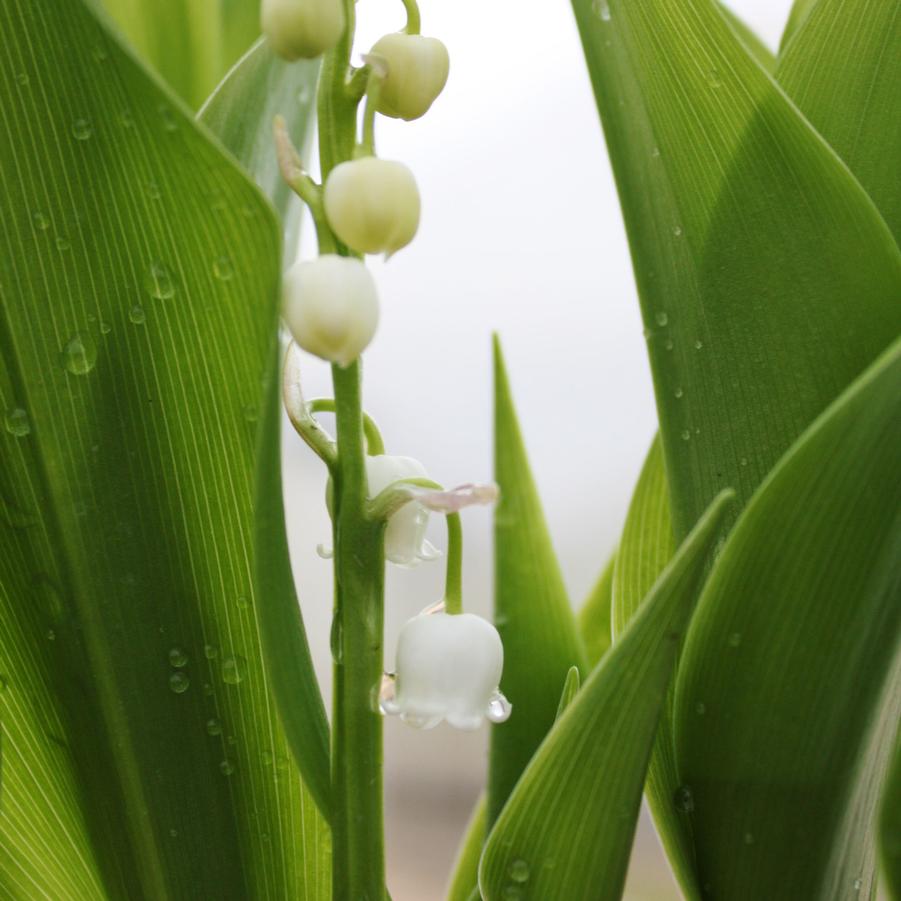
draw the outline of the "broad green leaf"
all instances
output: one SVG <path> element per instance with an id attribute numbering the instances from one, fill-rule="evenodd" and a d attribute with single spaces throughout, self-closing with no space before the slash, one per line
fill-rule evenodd
<path id="1" fill-rule="evenodd" d="M 769 72 L 773 72 L 776 67 L 776 58 L 773 52 L 747 24 L 742 20 L 727 6 L 720 4 L 720 10 L 744 46 L 764 69 Z"/>
<path id="2" fill-rule="evenodd" d="M 714 567 L 689 630 L 677 679 L 675 726 L 678 768 L 692 802 L 691 824 L 699 879 L 710 897 L 734 899 L 829 899 L 872 896 L 875 889 L 875 806 L 901 714 L 901 474 L 897 463 L 901 416 L 901 338 L 799 440 L 756 493 L 736 525 Z"/>
<path id="3" fill-rule="evenodd" d="M 453 867 L 450 885 L 448 890 L 447 901 L 480 901 L 481 897 L 478 890 L 478 871 L 486 830 L 487 798 L 483 794 L 479 799 L 468 824 Z"/>
<path id="4" fill-rule="evenodd" d="M 157 70 L 179 96 L 194 109 L 198 108 L 231 67 L 247 50 L 260 33 L 259 16 L 260 0 L 89 0 L 95 4 L 104 6 L 144 60 Z"/>
<path id="5" fill-rule="evenodd" d="M 305 61 L 289 64 L 277 57 L 261 38 L 234 67 L 204 104 L 198 115 L 201 121 L 211 129 L 253 178 L 281 215 L 284 238 L 284 264 L 291 264 L 297 252 L 302 204 L 284 182 L 280 173 L 273 143 L 273 121 L 276 115 L 284 116 L 295 143 L 305 152 L 312 141 L 312 123 L 315 117 L 315 101 L 319 61 Z"/>
<path id="6" fill-rule="evenodd" d="M 882 218 L 853 176 L 743 48 L 713 4 L 703 0 L 574 0 L 575 11 L 616 177 L 635 266 L 654 379 L 676 538 L 682 537 L 722 486 L 735 486 L 740 497 L 734 515 L 794 439 L 872 361 L 901 327 L 901 256 Z"/>
<path id="7" fill-rule="evenodd" d="M 578 614 L 578 626 L 586 651 L 588 665 L 592 669 L 600 660 L 612 642 L 612 603 L 613 577 L 617 554 L 613 553 Z"/>
<path id="8" fill-rule="evenodd" d="M 560 718 L 576 697 L 581 687 L 581 677 L 578 668 L 574 666 L 569 669 L 566 677 L 558 706 L 555 722 Z"/>
<path id="9" fill-rule="evenodd" d="M 499 340 L 494 339 L 495 408 L 495 478 L 500 488 L 500 499 L 495 515 L 495 621 L 504 645 L 505 655 L 501 689 L 514 706 L 509 721 L 491 729 L 487 823 L 493 823 L 524 768 L 553 723 L 560 696 L 560 690 L 570 666 L 585 668 L 585 656 L 529 465 L 522 435 L 517 421 Z"/>
<path id="10" fill-rule="evenodd" d="M 703 580 L 704 565 L 732 492 L 724 492 L 711 506 L 662 575 L 623 636 L 612 646 L 532 759 L 488 837 L 479 872 L 480 886 L 486 901 L 499 901 L 526 884 L 529 897 L 600 901 L 620 898 L 639 811 L 646 769 L 666 690 L 672 675 L 679 640 L 689 620 Z"/>
<path id="11" fill-rule="evenodd" d="M 0 437 L 0 492 L 5 512 L 0 549 L 0 647 L 3 663 L 3 803 L 0 809 L 0 895 L 16 899 L 319 898 L 328 895 L 326 828 L 292 766 L 263 668 L 252 572 L 252 476 L 261 380 L 274 351 L 280 266 L 278 228 L 270 207 L 255 188 L 78 0 L 0 1 L 0 52 L 9 77 L 0 83 L 2 193 L 0 197 L 0 399 L 7 427 Z"/>
<path id="12" fill-rule="evenodd" d="M 780 42 L 779 51 L 780 55 L 785 51 L 797 32 L 808 16 L 820 0 L 794 0 Z"/>
<path id="13" fill-rule="evenodd" d="M 777 78 L 782 87 L 853 172 L 881 212 L 897 241 L 901 239 L 901 192 L 898 169 L 901 158 L 901 86 L 901 3 L 881 0 L 820 0 L 807 16 L 778 62 Z"/>
<path id="14" fill-rule="evenodd" d="M 880 825 L 882 861 L 885 880 L 892 898 L 897 899 L 901 898 L 901 730 L 896 739 L 894 758 L 886 785 L 882 802 Z"/>

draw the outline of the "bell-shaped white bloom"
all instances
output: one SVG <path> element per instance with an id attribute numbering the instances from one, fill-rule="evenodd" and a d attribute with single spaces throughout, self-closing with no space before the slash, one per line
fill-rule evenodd
<path id="1" fill-rule="evenodd" d="M 371 55 L 383 58 L 388 67 L 378 95 L 377 110 L 384 115 L 409 121 L 423 116 L 445 87 L 449 72 L 449 57 L 445 45 L 436 38 L 394 32 L 378 40 L 371 50 Z"/>
<path id="2" fill-rule="evenodd" d="M 440 612 L 420 614 L 407 622 L 400 633 L 396 655 L 396 673 L 394 685 L 384 683 L 379 704 L 385 714 L 399 714 L 405 722 L 418 728 L 432 728 L 444 719 L 453 727 L 465 730 L 476 730 L 486 717 L 493 722 L 502 722 L 508 718 L 512 708 L 498 688 L 503 666 L 503 647 L 498 632 L 490 622 L 472 614 L 453 615 Z"/>
<path id="3" fill-rule="evenodd" d="M 386 559 L 398 565 L 412 566 L 423 560 L 430 560 L 440 555 L 424 537 L 428 523 L 429 513 L 425 506 L 414 500 L 407 503 L 389 517 L 385 530 L 384 545 Z M 429 477 L 423 465 L 413 458 L 403 456 L 378 455 L 365 457 L 369 497 L 373 498 L 394 482 L 405 479 Z"/>
<path id="4" fill-rule="evenodd" d="M 315 58 L 336 45 L 344 31 L 346 23 L 342 0 L 263 0 L 261 14 L 262 30 L 277 55 L 292 62 L 300 58 Z"/>
<path id="5" fill-rule="evenodd" d="M 326 180 L 323 195 L 325 213 L 330 226 L 341 241 L 356 252 L 372 254 L 385 252 L 389 256 L 410 243 L 418 230 L 421 205 L 417 186 L 410 168 L 399 162 L 379 159 L 375 157 L 364 157 L 339 164 L 333 169 Z"/>
<path id="6" fill-rule="evenodd" d="M 283 313 L 287 326 L 300 347 L 326 360 L 346 366 L 353 362 L 368 345 L 376 330 L 379 313 L 378 296 L 373 278 L 362 262 L 356 259 L 329 254 L 310 261 L 298 262 L 285 274 L 283 285 Z"/>

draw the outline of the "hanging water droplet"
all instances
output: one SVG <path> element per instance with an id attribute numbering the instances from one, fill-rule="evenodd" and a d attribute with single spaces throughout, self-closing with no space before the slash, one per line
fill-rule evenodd
<path id="1" fill-rule="evenodd" d="M 175 668 L 184 668 L 188 663 L 189 658 L 185 651 L 179 647 L 172 647 L 168 653 L 168 659 L 171 666 Z"/>
<path id="2" fill-rule="evenodd" d="M 211 660 L 215 659 L 218 655 L 218 649 L 214 646 L 210 644 L 206 644 L 204 647 L 204 654 L 207 660 Z"/>
<path id="3" fill-rule="evenodd" d="M 527 882 L 530 876 L 530 867 L 527 861 L 520 859 L 513 860 L 508 869 L 508 874 L 511 880 L 518 883 L 523 883 Z"/>
<path id="4" fill-rule="evenodd" d="M 185 672 L 177 671 L 170 674 L 168 681 L 169 685 L 171 691 L 177 694 L 181 694 L 188 690 L 191 681 Z"/>
<path id="5" fill-rule="evenodd" d="M 343 648 L 344 638 L 342 617 L 340 612 L 336 612 L 333 618 L 330 633 L 330 645 L 333 662 L 338 666 L 343 665 Z"/>
<path id="6" fill-rule="evenodd" d="M 225 759 L 220 762 L 219 767 L 220 772 L 225 776 L 229 776 L 233 774 L 235 770 L 234 765 L 229 759 Z"/>
<path id="7" fill-rule="evenodd" d="M 690 813 L 694 811 L 695 807 L 693 794 L 689 786 L 684 785 L 677 788 L 674 793 L 673 800 L 675 805 L 678 810 L 684 813 Z"/>
<path id="8" fill-rule="evenodd" d="M 728 642 L 729 646 L 735 648 L 739 647 L 741 643 L 742 639 L 741 633 L 737 632 L 733 632 L 729 637 Z"/>
<path id="9" fill-rule="evenodd" d="M 681 437 L 683 441 L 689 441 L 691 437 L 691 432 L 687 429 L 681 430 Z"/>
<path id="10" fill-rule="evenodd" d="M 90 139 L 93 133 L 93 127 L 87 119 L 83 118 L 78 118 L 73 122 L 72 129 L 72 133 L 75 139 L 81 141 L 86 141 Z"/>
<path id="11" fill-rule="evenodd" d="M 246 675 L 246 660 L 242 657 L 238 655 L 229 655 L 223 658 L 221 665 L 221 673 L 223 681 L 228 684 L 235 685 L 242 682 Z"/>
<path id="12" fill-rule="evenodd" d="M 681 387 L 677 387 L 674 391 L 674 396 L 678 399 L 683 397 L 684 393 L 683 388 Z"/>
<path id="13" fill-rule="evenodd" d="M 509 719 L 512 712 L 512 705 L 504 695 L 499 691 L 495 691 L 490 697 L 486 713 L 488 720 L 493 723 L 502 723 Z"/>
<path id="14" fill-rule="evenodd" d="M 43 211 L 36 211 L 32 213 L 32 222 L 35 228 L 40 231 L 45 231 L 49 228 L 51 223 L 49 218 Z"/>
<path id="15" fill-rule="evenodd" d="M 611 13 L 609 5 L 609 0 L 592 0 L 592 10 L 598 18 L 605 22 L 609 22 L 611 19 Z"/>
<path id="16" fill-rule="evenodd" d="M 222 732 L 222 727 L 221 722 L 216 718 L 214 717 L 207 720 L 205 727 L 207 734 L 211 736 L 219 736 Z"/>
<path id="17" fill-rule="evenodd" d="M 11 435 L 18 438 L 24 437 L 30 434 L 31 427 L 28 415 L 24 409 L 17 407 L 7 411 L 4 420 L 6 431 Z"/>
<path id="18" fill-rule="evenodd" d="M 221 255 L 213 262 L 213 273 L 216 279 L 223 282 L 231 280 L 235 274 L 234 266 L 229 256 L 225 255 Z"/>
<path id="19" fill-rule="evenodd" d="M 133 305 L 129 311 L 129 319 L 133 324 L 140 325 L 144 324 L 146 321 L 146 313 L 142 306 L 138 305 Z"/>
<path id="20" fill-rule="evenodd" d="M 175 284 L 171 273 L 167 266 L 161 262 L 155 260 L 150 266 L 145 277 L 145 287 L 149 295 L 153 298 L 163 300 L 172 298 L 175 293 Z"/>
<path id="21" fill-rule="evenodd" d="M 697 702 L 695 706 L 695 710 L 698 715 L 704 715 L 706 712 L 706 704 L 703 702 Z"/>
<path id="22" fill-rule="evenodd" d="M 62 354 L 63 365 L 72 375 L 84 375 L 88 373 L 94 368 L 97 358 L 97 348 L 92 337 L 85 333 L 77 333 L 69 341 L 64 348 Z"/>
<path id="23" fill-rule="evenodd" d="M 674 237 L 681 237 L 683 233 L 683 228 L 679 225 L 675 225 L 672 230 Z"/>
<path id="24" fill-rule="evenodd" d="M 379 690 L 379 710 L 384 715 L 396 715 L 400 713 L 400 708 L 396 701 L 396 675 L 393 673 L 383 673 Z"/>
<path id="25" fill-rule="evenodd" d="M 666 326 L 668 323 L 668 315 L 665 311 L 660 311 L 655 314 L 655 319 L 656 323 L 660 326 Z"/>

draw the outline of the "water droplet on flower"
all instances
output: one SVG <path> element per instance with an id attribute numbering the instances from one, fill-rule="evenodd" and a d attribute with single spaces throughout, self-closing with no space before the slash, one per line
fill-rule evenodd
<path id="1" fill-rule="evenodd" d="M 687 429 L 681 430 L 681 437 L 683 441 L 689 441 L 691 437 L 691 432 Z"/>
<path id="2" fill-rule="evenodd" d="M 77 333 L 68 342 L 62 352 L 63 364 L 69 373 L 76 375 L 84 375 L 88 373 L 94 368 L 97 358 L 97 350 L 96 345 L 91 337 L 84 333 Z"/>
<path id="3" fill-rule="evenodd" d="M 736 648 L 740 646 L 742 639 L 742 635 L 738 632 L 733 632 L 729 637 L 728 642 L 730 647 Z"/>
<path id="4" fill-rule="evenodd" d="M 316 545 L 316 553 L 321 559 L 328 560 L 333 558 L 334 554 L 333 549 L 322 543 Z"/>
<path id="5" fill-rule="evenodd" d="M 204 647 L 204 653 L 205 657 L 209 660 L 215 659 L 218 655 L 218 649 L 214 646 L 210 644 L 206 644 Z"/>
<path id="6" fill-rule="evenodd" d="M 690 813 L 694 811 L 695 807 L 693 794 L 689 786 L 683 785 L 676 789 L 673 799 L 675 805 L 678 810 L 684 813 Z"/>
<path id="7" fill-rule="evenodd" d="M 674 237 L 681 237 L 683 233 L 683 228 L 679 225 L 675 225 L 672 230 Z"/>
<path id="8" fill-rule="evenodd" d="M 168 682 L 171 691 L 177 694 L 181 694 L 188 690 L 190 683 L 189 678 L 185 672 L 177 671 L 170 674 Z"/>
<path id="9" fill-rule="evenodd" d="M 86 141 L 91 138 L 93 132 L 93 128 L 90 122 L 86 119 L 82 118 L 78 118 L 73 122 L 72 129 L 72 133 L 75 139 L 81 141 Z"/>
<path id="10" fill-rule="evenodd" d="M 677 387 L 674 391 L 674 395 L 677 399 L 683 397 L 684 392 L 682 388 L 683 387 Z"/>
<path id="11" fill-rule="evenodd" d="M 424 731 L 431 729 L 438 725 L 441 721 L 441 717 L 429 717 L 406 713 L 401 713 L 400 717 L 402 722 L 410 727 Z"/>
<path id="12" fill-rule="evenodd" d="M 530 866 L 525 860 L 519 859 L 512 861 L 508 869 L 508 874 L 511 880 L 518 883 L 523 883 L 527 882 L 530 876 Z"/>
<path id="13" fill-rule="evenodd" d="M 666 326 L 668 323 L 668 315 L 665 311 L 660 311 L 655 314 L 655 320 L 659 326 Z"/>
<path id="14" fill-rule="evenodd" d="M 235 685 L 241 683 L 246 675 L 246 660 L 242 657 L 238 655 L 229 655 L 222 659 L 221 668 L 222 680 L 228 684 Z"/>
<path id="15" fill-rule="evenodd" d="M 233 264 L 229 256 L 223 255 L 215 260 L 213 264 L 213 273 L 216 279 L 224 282 L 229 281 L 233 278 L 235 273 Z"/>
<path id="16" fill-rule="evenodd" d="M 611 13 L 609 5 L 609 0 L 592 0 L 592 10 L 598 18 L 605 22 L 609 22 L 611 19 Z"/>
<path id="17" fill-rule="evenodd" d="M 502 723 L 509 719 L 512 712 L 512 705 L 504 695 L 499 691 L 495 691 L 490 697 L 486 713 L 487 718 L 493 723 Z"/>
<path id="18" fill-rule="evenodd" d="M 214 717 L 207 720 L 205 727 L 207 734 L 211 736 L 216 736 L 220 735 L 222 731 L 222 727 L 221 722 L 216 718 Z"/>
<path id="19" fill-rule="evenodd" d="M 146 321 L 146 313 L 142 306 L 138 305 L 134 305 L 129 311 L 129 319 L 133 324 L 140 325 L 144 324 Z"/>
<path id="20" fill-rule="evenodd" d="M 188 656 L 182 648 L 178 647 L 173 647 L 168 653 L 168 659 L 171 666 L 175 668 L 184 668 L 188 663 Z"/>
<path id="21" fill-rule="evenodd" d="M 400 712 L 400 708 L 396 701 L 396 675 L 393 673 L 383 673 L 379 690 L 379 710 L 384 715 L 396 715 Z"/>
<path id="22" fill-rule="evenodd" d="M 235 769 L 233 764 L 229 759 L 225 759 L 220 762 L 219 767 L 220 772 L 225 776 L 229 776 L 233 774 Z"/>
<path id="23" fill-rule="evenodd" d="M 50 220 L 48 216 L 41 211 L 35 211 L 32 215 L 32 222 L 35 228 L 40 231 L 46 231 L 50 226 Z"/>
<path id="24" fill-rule="evenodd" d="M 31 432 L 31 427 L 28 415 L 24 409 L 18 407 L 9 410 L 5 415 L 4 422 L 6 430 L 9 434 L 19 438 L 27 436 Z"/>
<path id="25" fill-rule="evenodd" d="M 337 665 L 343 665 L 343 648 L 344 638 L 342 617 L 340 611 L 334 614 L 330 631 L 330 646 L 333 662 Z"/>
<path id="26" fill-rule="evenodd" d="M 145 287 L 149 295 L 153 298 L 163 300 L 172 298 L 175 293 L 175 284 L 171 273 L 167 266 L 159 261 L 155 261 L 150 266 L 145 277 Z"/>

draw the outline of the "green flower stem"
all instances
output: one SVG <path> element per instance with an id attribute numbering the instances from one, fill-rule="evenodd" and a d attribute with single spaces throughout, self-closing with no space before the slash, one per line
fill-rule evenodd
<path id="1" fill-rule="evenodd" d="M 459 513 L 450 513 L 446 515 L 448 539 L 445 592 L 446 613 L 455 615 L 463 613 L 462 602 L 462 527 Z"/>
<path id="2" fill-rule="evenodd" d="M 385 453 L 385 446 L 379 429 L 374 420 L 363 411 L 363 428 L 366 441 L 366 452 L 370 455 L 381 455 Z M 320 412 L 335 412 L 336 406 L 334 400 L 329 398 L 315 398 L 308 402 L 307 407 L 311 415 Z"/>
<path id="3" fill-rule="evenodd" d="M 404 6 L 406 11 L 407 19 L 405 30 L 407 34 L 418 35 L 421 29 L 420 12 L 416 0 L 402 0 Z"/>

